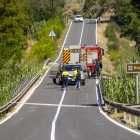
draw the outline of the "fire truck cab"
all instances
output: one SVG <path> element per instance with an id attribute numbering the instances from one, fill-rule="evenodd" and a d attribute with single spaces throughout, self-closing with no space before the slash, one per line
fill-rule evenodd
<path id="1" fill-rule="evenodd" d="M 104 49 L 103 49 L 98 46 L 81 46 L 81 50 L 82 52 L 81 54 L 83 59 L 82 60 L 82 61 L 87 63 L 87 65 L 88 77 L 90 78 L 92 74 L 96 74 L 95 69 L 95 61 L 98 60 L 99 64 L 99 74 L 101 73 L 102 67 L 102 57 L 104 54 Z"/>

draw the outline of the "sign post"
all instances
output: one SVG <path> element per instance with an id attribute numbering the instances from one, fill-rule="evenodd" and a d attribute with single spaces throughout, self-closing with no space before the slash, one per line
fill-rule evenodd
<path id="1" fill-rule="evenodd" d="M 138 73 L 136 73 L 136 90 L 137 100 L 137 104 L 139 104 L 139 99 L 138 86 Z M 137 61 L 136 62 L 137 64 Z"/>
<path id="2" fill-rule="evenodd" d="M 126 73 L 136 73 L 136 92 L 137 104 L 139 104 L 139 98 L 138 85 L 138 73 L 140 73 L 140 63 L 137 63 L 137 60 L 136 63 L 127 63 L 126 66 Z"/>
<path id="3" fill-rule="evenodd" d="M 53 36 L 57 36 L 56 35 L 53 30 L 53 28 L 49 34 L 49 36 L 52 36 L 52 40 L 53 40 Z"/>

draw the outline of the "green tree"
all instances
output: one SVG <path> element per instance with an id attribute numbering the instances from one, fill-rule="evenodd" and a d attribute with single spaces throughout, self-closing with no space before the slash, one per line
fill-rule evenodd
<path id="1" fill-rule="evenodd" d="M 30 19 L 29 8 L 23 0 L 1 0 L 0 3 L 0 42 L 0 70 L 2 67 L 4 62 L 8 60 L 13 56 L 14 56 L 15 60 L 17 60 L 21 58 L 22 54 L 21 45 L 22 47 L 24 43 L 26 38 L 25 31 L 29 26 L 31 22 Z"/>
<path id="2" fill-rule="evenodd" d="M 138 50 L 140 53 L 140 35 L 139 37 L 140 29 L 140 3 L 139 5 L 138 0 L 115 0 L 114 4 L 113 5 L 117 4 L 116 5 L 118 19 L 122 26 L 121 29 L 121 33 L 122 31 L 121 37 L 126 37 L 126 36 L 130 37 L 130 39 L 134 40 L 136 42 L 136 46 L 139 48 Z"/>
<path id="3" fill-rule="evenodd" d="M 29 5 L 31 14 L 32 14 L 32 17 L 34 20 L 35 21 L 47 20 L 46 21 L 50 18 L 56 16 L 61 12 L 58 11 L 62 11 L 62 7 L 63 9 L 65 5 L 65 1 L 63 0 L 29 0 L 31 1 L 27 0 L 23 0 Z"/>

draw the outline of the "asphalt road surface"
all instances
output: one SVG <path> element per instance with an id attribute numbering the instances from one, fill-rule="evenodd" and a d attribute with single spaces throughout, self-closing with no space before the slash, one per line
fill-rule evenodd
<path id="1" fill-rule="evenodd" d="M 85 107 L 86 108 L 67 107 L 45 106 L 25 105 L 14 115 L 4 123 L 0 125 L 0 140 L 139 140 L 140 136 L 129 131 L 113 123 L 104 117 L 100 112 L 98 106 L 96 91 L 98 86 L 96 83 L 96 77 L 91 77 L 91 79 L 86 79 L 85 86 L 81 86 L 81 90 L 73 90 L 75 85 L 69 85 L 67 91 L 61 91 L 60 85 L 53 83 L 49 76 L 49 72 L 48 72 L 42 82 L 27 101 L 27 103 L 34 103 L 57 104 L 74 105 L 95 106 L 91 108 Z M 88 19 L 83 22 L 76 23 L 72 22 L 68 35 L 64 43 L 64 47 L 70 45 L 91 45 L 96 46 L 96 20 L 89 21 Z M 57 62 L 62 64 L 62 54 Z"/>

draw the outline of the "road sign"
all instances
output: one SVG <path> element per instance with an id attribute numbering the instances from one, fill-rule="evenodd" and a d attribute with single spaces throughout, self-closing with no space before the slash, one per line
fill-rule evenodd
<path id="1" fill-rule="evenodd" d="M 53 30 L 54 29 L 52 29 L 49 35 L 50 36 L 56 36 L 56 35 Z"/>
<path id="2" fill-rule="evenodd" d="M 56 35 L 53 30 L 53 28 L 49 34 L 49 36 L 52 36 L 52 40 L 53 40 L 53 36 L 57 36 Z"/>
<path id="3" fill-rule="evenodd" d="M 140 73 L 140 63 L 127 63 L 126 66 L 126 73 Z"/>

